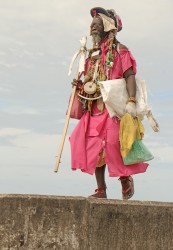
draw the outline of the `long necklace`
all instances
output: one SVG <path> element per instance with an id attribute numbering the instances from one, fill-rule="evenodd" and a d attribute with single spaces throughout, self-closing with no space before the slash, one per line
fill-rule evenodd
<path id="1" fill-rule="evenodd" d="M 105 66 L 101 64 L 101 55 L 96 59 L 92 57 L 92 55 L 93 51 L 91 49 L 89 53 L 90 63 L 88 69 L 84 78 L 84 81 L 82 86 L 80 90 L 79 91 L 79 99 L 83 104 L 84 109 L 91 111 L 93 101 L 97 100 L 97 104 L 98 103 L 102 102 L 100 100 L 101 95 L 100 88 L 98 82 L 101 81 L 105 81 L 106 79 L 110 79 L 113 65 L 114 58 L 113 53 L 113 48 L 117 47 L 116 46 L 114 42 L 115 37 L 113 33 L 110 33 L 110 34 L 107 41 L 108 45 L 108 51 L 106 54 L 106 59 Z M 92 83 L 96 84 L 96 89 L 94 93 L 90 94 L 86 93 L 84 90 L 85 84 L 87 84 L 88 83 Z M 94 74 L 97 73 L 97 77 L 95 79 Z M 106 65 L 106 72 L 104 69 Z M 98 62 L 98 67 L 97 65 Z"/>

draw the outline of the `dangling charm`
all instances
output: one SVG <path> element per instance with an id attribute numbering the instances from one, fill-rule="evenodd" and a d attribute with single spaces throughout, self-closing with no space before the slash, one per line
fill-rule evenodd
<path id="1" fill-rule="evenodd" d="M 108 52 L 108 59 L 106 61 L 106 66 L 112 68 L 113 66 L 113 61 L 114 57 L 112 53 L 113 52 Z"/>
<path id="2" fill-rule="evenodd" d="M 112 49 L 116 47 L 115 46 L 117 45 L 113 44 L 115 38 L 115 34 L 116 32 L 117 31 L 114 30 L 110 31 L 108 39 L 109 46 L 108 44 L 109 47 L 108 52 L 106 58 L 106 65 L 108 68 L 112 68 L 114 64 L 113 62 L 114 60 L 114 56 L 112 52 Z"/>
<path id="3" fill-rule="evenodd" d="M 85 82 L 84 89 L 85 93 L 90 94 L 94 94 L 96 92 L 97 88 L 97 87 L 96 83 L 92 82 L 87 82 L 86 84 Z"/>

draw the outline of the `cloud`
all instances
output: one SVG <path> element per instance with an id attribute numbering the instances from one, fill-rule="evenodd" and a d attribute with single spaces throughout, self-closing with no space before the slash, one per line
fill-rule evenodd
<path id="1" fill-rule="evenodd" d="M 12 108 L 11 106 L 3 109 L 0 110 L 2 110 L 8 114 L 9 114 L 24 115 L 22 114 L 27 115 L 40 115 L 40 111 L 37 110 L 33 108 L 27 107 L 13 106 Z"/>
<path id="2" fill-rule="evenodd" d="M 9 92 L 10 90 L 10 89 L 6 87 L 2 87 L 1 85 L 0 90 L 0 92 Z"/>
<path id="3" fill-rule="evenodd" d="M 7 68 L 13 68 L 17 67 L 17 63 L 16 65 L 15 63 L 11 64 L 0 61 L 0 66 L 3 66 Z"/>
<path id="4" fill-rule="evenodd" d="M 0 130 L 0 137 L 13 136 L 11 137 L 15 136 L 19 136 L 30 132 L 30 130 L 23 129 L 13 128 L 3 128 L 1 129 Z"/>
<path id="5" fill-rule="evenodd" d="M 0 55 L 1 57 L 7 54 L 5 53 L 7 52 L 2 51 L 0 51 Z"/>
<path id="6" fill-rule="evenodd" d="M 28 164 L 36 164 L 34 165 L 41 164 L 48 164 L 51 162 L 55 161 L 55 157 L 58 149 L 57 146 L 60 140 L 61 136 L 55 135 L 40 134 L 32 132 L 31 130 L 27 130 L 14 128 L 3 128 L 5 129 L 0 129 L 0 137 L 7 137 L 10 139 L 10 143 L 12 143 L 12 147 L 11 145 L 0 145 L 0 154 L 1 156 L 0 161 L 0 165 L 6 164 L 10 164 L 11 163 L 11 159 L 13 159 L 13 164 L 15 165 L 19 164 L 20 165 L 23 161 L 24 162 Z M 10 157 L 7 156 L 10 155 Z"/>

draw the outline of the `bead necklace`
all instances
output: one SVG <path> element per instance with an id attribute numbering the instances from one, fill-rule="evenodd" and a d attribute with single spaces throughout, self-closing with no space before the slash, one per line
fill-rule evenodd
<path id="1" fill-rule="evenodd" d="M 89 50 L 90 65 L 89 65 L 88 69 L 84 78 L 83 84 L 79 91 L 79 99 L 82 103 L 83 104 L 83 108 L 88 110 L 91 111 L 92 107 L 92 102 L 96 100 L 98 98 L 97 103 L 100 103 L 99 97 L 101 96 L 100 88 L 98 84 L 98 81 L 105 81 L 106 79 L 110 79 L 110 77 L 113 65 L 114 58 L 113 53 L 113 49 L 117 48 L 116 47 L 116 41 L 115 37 L 114 32 L 110 32 L 107 42 L 108 44 L 108 51 L 106 54 L 106 60 L 105 64 L 106 68 L 106 72 L 104 69 L 104 65 L 101 64 L 101 55 L 96 58 L 98 59 L 96 59 L 92 57 L 94 50 Z M 95 93 L 91 94 L 89 94 L 85 93 L 84 89 L 84 85 L 90 81 L 95 83 L 96 83 L 96 89 Z M 95 68 L 96 69 L 97 71 L 97 75 L 96 79 L 93 80 L 95 72 Z M 97 70 L 96 67 L 97 60 L 98 60 L 98 66 Z"/>

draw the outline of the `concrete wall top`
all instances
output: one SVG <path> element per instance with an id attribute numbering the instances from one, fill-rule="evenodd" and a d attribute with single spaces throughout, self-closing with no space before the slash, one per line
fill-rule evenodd
<path id="1" fill-rule="evenodd" d="M 173 203 L 145 201 L 128 201 L 101 199 L 97 199 L 78 197 L 72 197 L 37 195 L 24 195 L 12 194 L 14 195 L 0 194 L 0 250 L 28 249 L 31 250 L 45 249 L 80 250 L 136 250 L 140 249 L 151 250 L 157 250 L 162 249 L 164 250 L 173 249 Z"/>

